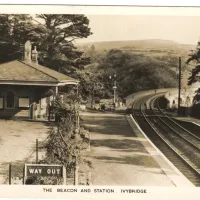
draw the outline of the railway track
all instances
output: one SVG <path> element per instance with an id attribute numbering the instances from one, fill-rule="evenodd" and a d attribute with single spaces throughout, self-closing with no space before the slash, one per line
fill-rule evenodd
<path id="1" fill-rule="evenodd" d="M 166 124 L 169 128 L 181 137 L 187 141 L 192 145 L 198 149 L 200 149 L 200 139 L 199 135 L 191 132 L 177 123 L 176 121 L 172 119 L 166 114 L 165 113 L 159 106 L 158 102 L 158 98 L 154 99 L 151 105 L 151 108 L 154 113 L 155 114 L 159 117 L 161 121 Z M 156 105 L 158 109 L 159 110 L 155 110 L 153 107 L 154 102 L 155 100 Z M 162 115 L 165 117 L 160 117 L 160 115 Z"/>
<path id="2" fill-rule="evenodd" d="M 179 129 L 183 136 L 184 134 L 186 138 L 188 134 L 192 136 L 193 137 L 187 138 L 192 140 L 195 142 L 199 141 L 198 142 L 197 144 L 199 147 L 200 143 L 200 135 L 198 130 L 198 132 L 196 131 L 190 132 L 192 131 L 190 131 L 186 128 L 185 128 L 178 123 L 172 118 L 171 118 L 166 114 L 164 110 L 160 108 L 159 103 L 159 98 L 154 99 L 155 101 L 156 108 L 160 111 L 157 111 L 163 114 L 162 115 L 166 117 L 168 120 L 168 122 L 172 125 L 170 126 L 174 126 L 175 125 L 177 129 L 177 127 L 181 128 Z M 152 102 L 152 107 L 154 103 L 154 102 Z M 194 137 L 196 141 L 193 140 L 193 139 Z M 155 109 L 154 111 L 156 111 Z"/>
<path id="3" fill-rule="evenodd" d="M 200 138 L 194 134 L 184 128 L 177 123 L 172 120 L 159 108 L 158 103 L 156 99 L 149 95 L 145 97 L 138 99 L 133 105 L 133 116 L 137 122 L 149 138 L 178 169 L 196 186 L 200 186 Z M 153 98 L 150 102 L 150 109 L 147 109 L 146 103 L 149 98 Z M 158 107 L 158 111 L 152 106 L 155 101 Z"/>

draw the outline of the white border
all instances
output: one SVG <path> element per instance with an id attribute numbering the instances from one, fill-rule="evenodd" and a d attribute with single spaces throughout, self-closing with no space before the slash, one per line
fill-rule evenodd
<path id="1" fill-rule="evenodd" d="M 45 14 L 76 14 L 97 15 L 138 15 L 165 16 L 200 16 L 200 7 L 145 7 L 123 6 L 78 6 L 72 5 L 74 6 L 60 5 L 6 5 L 0 5 L 0 14 Z"/>
<path id="2" fill-rule="evenodd" d="M 55 189 L 59 186 L 31 186 L 11 185 L 13 186 L 5 185 L 0 185 L 0 198 L 30 198 L 41 199 L 45 198 L 52 199 L 57 199 L 61 198 L 66 199 L 85 199 L 89 200 L 96 199 L 94 200 L 101 199 L 141 199 L 139 200 L 154 199 L 170 200 L 175 199 L 187 199 L 200 200 L 200 195 L 199 188 L 175 188 L 177 189 L 162 187 L 141 187 L 121 186 L 117 187 L 113 186 L 102 186 L 80 187 L 75 188 L 92 188 L 90 189 L 99 188 L 114 188 L 118 191 L 114 195 L 110 195 L 106 193 L 102 194 L 91 193 L 57 193 Z M 58 13 L 62 14 L 66 13 L 70 14 L 76 13 L 91 14 L 95 15 L 99 14 L 116 15 L 154 15 L 161 16 L 159 15 L 176 16 L 200 16 L 200 8 L 191 8 L 175 7 L 169 8 L 157 7 L 159 8 L 151 7 L 132 7 L 122 6 L 124 7 L 116 6 L 112 7 L 108 6 L 88 6 L 90 7 L 82 6 L 39 6 L 35 5 L 29 6 L 21 6 L 11 5 L 13 6 L 0 5 L 0 13 L 16 14 L 17 13 L 23 14 L 28 13 L 32 14 L 41 13 L 47 13 L 51 14 Z M 64 0 L 50 0 L 46 1 L 38 0 L 31 1 L 23 0 L 13 1 L 15 0 L 0 0 L 0 4 L 15 4 L 67 4 L 81 4 L 90 5 L 88 4 L 98 5 L 102 4 L 106 5 L 112 5 L 116 4 L 121 5 L 145 5 L 176 6 L 200 6 L 200 0 L 192 1 L 184 0 L 174 1 L 166 1 L 164 2 L 159 0 L 153 1 L 144 0 L 132 1 L 128 0 L 118 1 L 96 0 L 98 1 L 90 0 L 86 1 L 76 0 L 72 0 L 68 1 Z M 119 190 L 123 188 L 126 189 L 139 189 L 137 188 L 147 189 L 148 193 L 146 194 L 120 194 Z M 44 193 L 43 190 L 44 187 L 53 188 L 54 192 L 50 193 Z M 66 186 L 69 188 L 71 186 Z"/>
<path id="3" fill-rule="evenodd" d="M 164 1 L 156 0 L 122 0 L 124 1 L 117 0 L 113 1 L 101 0 L 95 0 L 97 1 L 91 0 L 83 0 L 85 1 L 79 0 L 56 0 L 58 1 L 52 0 L 36 0 L 32 1 L 22 0 L 0 0 L 0 4 L 38 4 L 42 5 L 47 4 L 45 5 L 51 4 L 74 5 L 124 5 L 129 5 L 146 6 L 150 6 L 148 5 L 155 6 L 200 6 L 200 4 L 199 0 L 189 0 L 191 1 L 185 0 Z"/>

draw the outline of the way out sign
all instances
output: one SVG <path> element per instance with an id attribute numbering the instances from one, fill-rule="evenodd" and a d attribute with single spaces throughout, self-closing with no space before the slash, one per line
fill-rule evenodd
<path id="1" fill-rule="evenodd" d="M 60 165 L 55 165 L 39 164 L 25 164 L 25 174 L 24 172 L 25 177 L 41 176 L 50 177 L 59 177 L 64 179 L 64 184 L 66 180 L 66 170 L 64 166 Z"/>

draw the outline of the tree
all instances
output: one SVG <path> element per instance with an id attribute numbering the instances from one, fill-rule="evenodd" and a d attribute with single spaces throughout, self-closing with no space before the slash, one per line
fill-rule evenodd
<path id="1" fill-rule="evenodd" d="M 191 52 L 191 54 L 189 56 L 188 61 L 187 59 L 186 64 L 189 64 L 190 62 L 194 62 L 195 66 L 192 70 L 191 76 L 189 76 L 188 81 L 188 85 L 190 85 L 196 82 L 197 80 L 197 76 L 200 71 L 200 40 L 197 44 L 196 50 Z"/>
<path id="2" fill-rule="evenodd" d="M 91 107 L 95 106 L 94 105 L 94 98 L 96 94 L 96 97 L 103 97 L 105 96 L 104 91 L 105 93 L 105 85 L 103 79 L 102 81 L 103 74 L 101 70 L 97 70 L 99 71 L 95 73 L 93 71 L 89 70 L 81 70 L 77 71 L 79 79 L 81 82 L 81 84 L 79 90 L 83 94 L 83 98 L 87 98 L 89 95 L 91 98 Z"/>
<path id="3" fill-rule="evenodd" d="M 92 45 L 89 50 L 88 53 L 89 57 L 91 58 L 91 62 L 94 63 L 97 59 L 97 54 L 96 50 L 95 45 Z"/>
<path id="4" fill-rule="evenodd" d="M 69 74 L 74 72 L 78 68 L 83 68 L 84 65 L 90 62 L 89 58 L 82 57 L 83 52 L 78 51 L 74 45 L 73 41 L 80 38 L 86 38 L 91 34 L 89 26 L 89 21 L 87 17 L 83 15 L 48 15 L 43 14 L 35 16 L 38 18 L 33 17 L 29 15 L 0 15 L 0 46 L 5 49 L 0 54 L 0 62 L 2 62 L 21 58 L 23 54 L 23 46 L 26 41 L 29 40 L 38 47 L 39 54 L 39 63 L 47 66 L 61 72 Z"/>
<path id="5" fill-rule="evenodd" d="M 35 32 L 37 25 L 32 24 L 32 17 L 29 15 L 9 15 L 4 14 L 0 15 L 0 47 L 4 50 L 0 52 L 0 62 L 3 62 L 15 59 L 21 59 L 23 55 L 23 46 L 25 42 L 29 39 L 30 40 L 34 40 L 39 39 L 39 35 Z"/>
<path id="6" fill-rule="evenodd" d="M 158 58 L 144 54 L 133 53 L 130 51 L 125 51 L 117 49 L 112 49 L 107 52 L 103 59 L 101 61 L 97 70 L 102 70 L 104 79 L 104 90 L 112 94 L 113 92 L 113 83 L 109 82 L 108 76 L 110 75 L 112 76 L 116 71 L 117 77 L 117 88 L 118 96 L 122 98 L 132 93 L 144 90 L 154 89 L 166 87 L 176 87 L 176 79 L 175 72 L 169 67 L 169 61 L 163 61 L 163 58 Z M 177 64 L 175 62 L 174 66 Z M 172 63 L 170 66 L 173 66 Z"/>
<path id="7" fill-rule="evenodd" d="M 50 131 L 45 145 L 46 149 L 46 155 L 44 159 L 39 160 L 39 163 L 52 164 L 52 163 L 61 165 L 65 166 L 67 178 L 71 177 L 75 178 L 74 175 L 74 171 L 77 165 L 84 165 L 84 167 L 91 168 L 92 166 L 90 161 L 86 159 L 81 156 L 81 150 L 87 149 L 90 142 L 88 131 L 86 131 L 79 121 L 79 98 L 76 93 L 71 93 L 64 96 L 64 102 L 58 95 L 52 103 L 53 107 L 52 106 L 53 110 L 52 110 L 57 117 L 57 121 Z M 56 185 L 63 184 L 63 180 L 59 177 L 28 177 L 32 184 L 37 185 Z M 69 179 L 68 182 L 69 185 Z"/>
<path id="8" fill-rule="evenodd" d="M 39 50 L 41 51 L 40 62 L 45 64 L 54 69 L 66 73 L 72 72 L 79 68 L 83 68 L 84 65 L 90 62 L 89 58 L 82 57 L 83 52 L 78 51 L 73 42 L 75 40 L 81 38 L 85 38 L 92 34 L 89 27 L 89 21 L 87 17 L 83 15 L 50 15 L 42 14 L 36 16 L 41 21 L 40 28 L 40 40 L 35 43 L 39 46 Z"/>

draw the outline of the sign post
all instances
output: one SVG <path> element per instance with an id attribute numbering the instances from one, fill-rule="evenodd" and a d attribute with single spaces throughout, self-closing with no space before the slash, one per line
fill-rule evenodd
<path id="1" fill-rule="evenodd" d="M 38 162 L 38 139 L 36 139 L 36 165 Z"/>
<path id="2" fill-rule="evenodd" d="M 77 160 L 77 158 L 78 157 L 74 156 L 72 157 L 75 165 L 74 172 L 74 185 L 78 185 L 78 174 L 79 168 Z"/>
<path id="3" fill-rule="evenodd" d="M 63 185 L 66 185 L 66 169 L 63 165 Z"/>
<path id="4" fill-rule="evenodd" d="M 32 176 L 38 177 L 36 176 L 40 177 L 43 176 L 48 177 L 52 177 L 63 178 L 63 183 L 65 186 L 66 182 L 66 170 L 64 166 L 60 165 L 56 165 L 40 164 L 25 164 L 24 181 L 24 185 L 26 181 L 26 177 L 30 177 L 28 176 L 34 177 Z"/>
<path id="5" fill-rule="evenodd" d="M 24 186 L 25 184 L 25 164 L 23 167 L 23 177 L 22 182 Z"/>
<path id="6" fill-rule="evenodd" d="M 11 164 L 9 164 L 9 165 L 9 185 L 11 185 L 12 174 L 11 169 L 12 171 Z"/>

